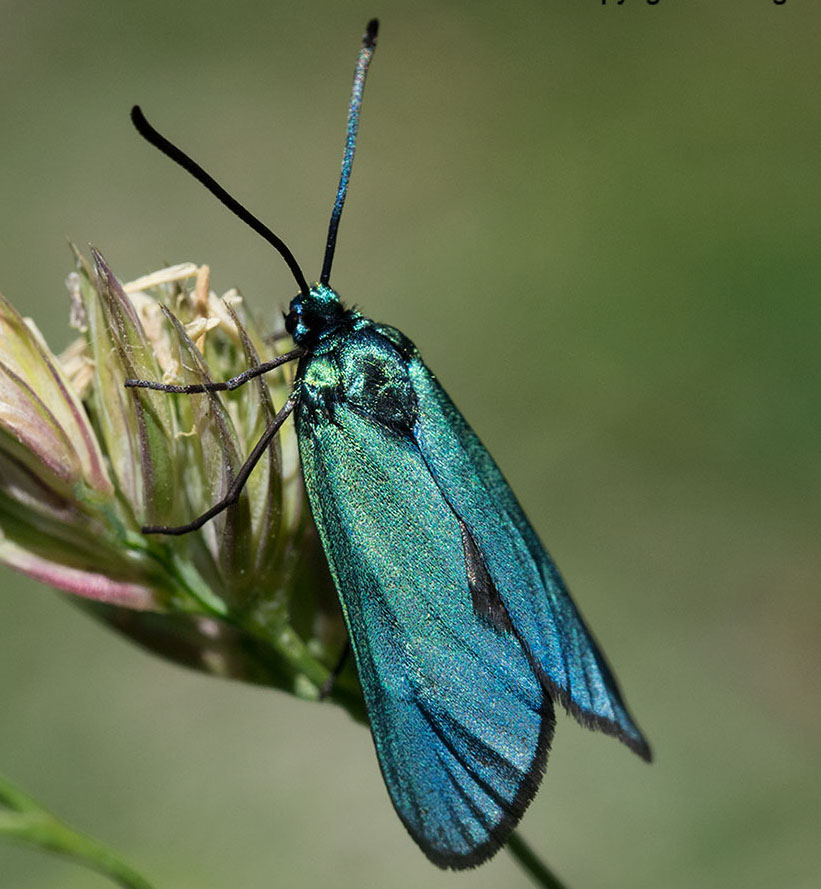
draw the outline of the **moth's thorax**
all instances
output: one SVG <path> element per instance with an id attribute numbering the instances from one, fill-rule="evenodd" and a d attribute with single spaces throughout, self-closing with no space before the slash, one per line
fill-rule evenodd
<path id="1" fill-rule="evenodd" d="M 415 350 L 408 340 L 396 330 L 375 323 L 357 314 L 351 322 L 323 335 L 318 350 L 303 359 L 301 366 L 300 410 L 316 419 L 318 414 L 333 420 L 336 409 L 343 405 L 389 430 L 401 434 L 409 434 L 417 418 L 417 402 L 410 379 L 408 363 Z"/>

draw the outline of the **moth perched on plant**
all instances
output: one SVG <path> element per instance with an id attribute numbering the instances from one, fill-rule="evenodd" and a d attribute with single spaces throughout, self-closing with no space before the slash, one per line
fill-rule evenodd
<path id="1" fill-rule="evenodd" d="M 627 710 L 613 676 L 570 597 L 559 574 L 497 466 L 408 339 L 399 331 L 346 308 L 329 283 L 338 227 L 352 167 L 365 77 L 376 46 L 377 21 L 368 24 L 356 65 L 340 182 L 332 213 L 320 280 L 311 287 L 287 246 L 183 152 L 158 133 L 135 106 L 131 116 L 141 134 L 203 184 L 280 252 L 299 285 L 284 324 L 296 348 L 226 382 L 176 386 L 131 379 L 126 385 L 187 394 L 232 389 L 286 362 L 298 361 L 294 388 L 220 502 L 186 526 L 143 528 L 146 533 L 182 534 L 196 529 L 236 501 L 252 469 L 286 419 L 294 414 L 305 487 L 342 607 L 384 779 L 399 817 L 427 856 L 440 867 L 463 868 L 482 863 L 504 844 L 539 786 L 554 729 L 554 702 L 559 702 L 582 724 L 616 736 L 647 761 L 650 748 Z"/>

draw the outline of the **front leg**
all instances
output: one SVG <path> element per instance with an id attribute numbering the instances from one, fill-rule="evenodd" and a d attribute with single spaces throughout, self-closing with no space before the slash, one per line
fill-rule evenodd
<path id="1" fill-rule="evenodd" d="M 148 380 L 128 379 L 124 380 L 124 386 L 128 388 L 143 388 L 170 393 L 185 394 L 193 394 L 220 391 L 230 391 L 238 388 L 250 380 L 277 368 L 291 361 L 301 358 L 305 353 L 305 349 L 297 348 L 274 359 L 257 365 L 226 381 L 184 385 L 164 384 Z"/>

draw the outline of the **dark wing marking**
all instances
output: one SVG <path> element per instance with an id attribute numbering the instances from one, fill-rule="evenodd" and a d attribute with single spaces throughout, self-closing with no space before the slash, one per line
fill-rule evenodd
<path id="1" fill-rule="evenodd" d="M 464 523 L 459 519 L 459 523 L 464 551 L 466 574 L 475 612 L 477 616 L 485 620 L 499 631 L 509 633 L 513 631 L 513 625 L 479 551 L 478 546 Z"/>

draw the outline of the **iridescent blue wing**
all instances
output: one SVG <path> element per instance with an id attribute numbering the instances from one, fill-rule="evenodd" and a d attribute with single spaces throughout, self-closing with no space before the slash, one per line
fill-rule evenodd
<path id="1" fill-rule="evenodd" d="M 511 625 L 486 570 L 479 548 L 444 495 L 412 438 L 393 433 L 336 402 L 332 419 L 298 408 L 297 420 L 303 471 L 313 513 L 341 599 L 383 775 L 398 814 L 420 847 L 438 866 L 460 868 L 478 864 L 498 850 L 520 818 L 541 780 L 554 723 L 552 705 L 537 674 L 539 667 Z"/>
<path id="2" fill-rule="evenodd" d="M 560 701 L 581 724 L 617 736 L 644 759 L 651 759 L 650 747 L 628 712 L 611 670 L 573 603 L 556 568 L 527 519 L 498 467 L 430 371 L 417 356 L 410 360 L 410 378 L 418 403 L 418 418 L 414 429 L 415 441 L 439 490 L 467 527 L 484 558 L 491 577 L 517 633 L 540 665 L 543 683 L 550 696 Z"/>

